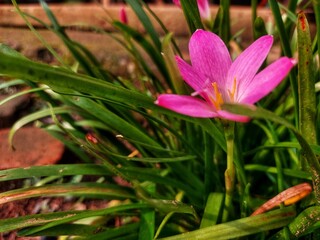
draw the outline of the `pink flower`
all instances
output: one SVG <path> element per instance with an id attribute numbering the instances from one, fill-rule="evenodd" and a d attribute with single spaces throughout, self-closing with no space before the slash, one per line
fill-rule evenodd
<path id="1" fill-rule="evenodd" d="M 197 30 L 192 36 L 189 43 L 189 47 L 190 57 L 192 65 L 187 64 L 184 60 L 177 56 L 176 60 L 181 74 L 186 83 L 196 91 L 190 96 L 185 96 L 173 94 L 161 94 L 157 99 L 156 104 L 182 114 L 194 117 L 207 118 L 211 118 L 216 117 L 241 122 L 249 121 L 249 117 L 232 114 L 221 109 L 221 105 L 225 103 L 238 103 L 251 105 L 255 103 L 271 92 L 286 76 L 295 64 L 296 60 L 285 57 L 282 57 L 258 73 L 257 72 L 266 58 L 270 50 L 273 43 L 273 37 L 269 34 L 258 39 L 239 55 L 233 62 L 226 46 L 222 40 L 216 34 L 202 30 Z"/>
<path id="2" fill-rule="evenodd" d="M 199 10 L 200 15 L 203 19 L 210 20 L 211 18 L 211 14 L 209 5 L 209 1 L 207 0 L 197 0 L 197 2 Z"/>
<path id="3" fill-rule="evenodd" d="M 124 24 L 128 24 L 128 20 L 127 15 L 125 8 L 126 7 L 122 7 L 120 10 L 119 14 L 119 18 L 122 23 Z"/>
<path id="4" fill-rule="evenodd" d="M 209 1 L 207 0 L 197 0 L 197 4 L 198 4 L 199 11 L 201 18 L 208 20 L 212 19 L 211 18 L 211 14 L 209 5 Z M 181 7 L 181 5 L 180 0 L 173 0 L 173 3 L 178 6 Z"/>
<path id="5" fill-rule="evenodd" d="M 180 0 L 173 0 L 173 3 L 179 7 L 181 7 Z"/>

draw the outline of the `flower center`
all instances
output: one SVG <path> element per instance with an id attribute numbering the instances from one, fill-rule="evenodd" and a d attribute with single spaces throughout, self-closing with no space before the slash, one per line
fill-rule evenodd
<path id="1" fill-rule="evenodd" d="M 216 82 L 215 82 L 211 84 L 213 88 L 215 99 L 211 96 L 209 96 L 209 98 L 213 105 L 215 106 L 216 110 L 221 110 L 221 105 L 224 104 L 224 100 L 222 95 L 220 91 L 219 90 L 218 86 Z M 235 98 L 236 88 L 236 78 L 234 78 L 232 89 L 233 90 L 227 89 L 230 100 L 230 102 L 234 102 Z"/>
<path id="2" fill-rule="evenodd" d="M 224 100 L 223 100 L 221 92 L 219 90 L 216 82 L 214 82 L 213 84 L 212 82 L 213 91 L 214 89 L 215 98 L 214 100 L 211 96 L 210 99 L 211 101 L 217 110 L 219 110 L 222 108 L 220 107 L 224 102 Z"/>

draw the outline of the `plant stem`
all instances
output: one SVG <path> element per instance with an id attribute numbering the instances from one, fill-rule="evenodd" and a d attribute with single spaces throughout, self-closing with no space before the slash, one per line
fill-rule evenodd
<path id="1" fill-rule="evenodd" d="M 226 142 L 227 144 L 227 167 L 225 173 L 225 184 L 226 192 L 225 201 L 225 205 L 222 217 L 222 222 L 226 222 L 233 211 L 232 199 L 233 197 L 235 182 L 235 176 L 234 155 L 234 122 L 228 122 L 224 124 Z"/>

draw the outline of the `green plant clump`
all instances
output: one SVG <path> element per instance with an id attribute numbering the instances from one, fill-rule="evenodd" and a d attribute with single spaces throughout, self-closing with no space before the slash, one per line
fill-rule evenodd
<path id="1" fill-rule="evenodd" d="M 65 144 L 83 163 L 0 170 L 0 181 L 32 179 L 27 187 L 0 193 L 0 204 L 33 197 L 62 196 L 82 201 L 88 198 L 110 200 L 110 207 L 97 210 L 75 210 L 37 214 L 0 220 L 0 233 L 18 230 L 19 236 L 68 236 L 74 239 L 164 239 L 186 240 L 191 239 L 316 239 L 319 234 L 320 202 L 320 133 L 319 59 L 320 55 L 320 1 L 312 1 L 317 27 L 314 34 L 310 33 L 308 21 L 295 0 L 291 0 L 284 6 L 273 0 L 268 5 L 275 23 L 266 22 L 257 13 L 257 1 L 252 0 L 252 28 L 255 41 L 247 48 L 243 48 L 242 33 L 231 35 L 230 2 L 222 0 L 215 15 L 208 8 L 207 1 L 186 0 L 174 1 L 181 7 L 189 30 L 189 55 L 183 57 L 174 33 L 169 32 L 158 16 L 142 0 L 127 0 L 119 19 L 109 19 L 114 31 L 109 32 L 93 27 L 94 31 L 108 35 L 126 50 L 135 66 L 135 73 L 129 76 L 118 76 L 106 69 L 86 47 L 71 39 L 45 2 L 39 1 L 49 20 L 50 25 L 22 11 L 16 1 L 12 0 L 16 11 L 57 60 L 57 67 L 30 60 L 3 44 L 0 45 L 0 74 L 10 80 L 1 84 L 0 88 L 16 85 L 30 86 L 22 94 L 33 92 L 44 102 L 46 107 L 20 119 L 12 126 L 9 142 L 20 128 L 33 121 Z M 38 22 L 57 36 L 72 55 L 75 64 L 67 64 L 30 23 L 31 19 Z M 281 57 L 273 63 L 264 61 L 272 45 L 281 48 Z M 131 26 L 125 11 L 133 12 L 142 25 L 143 32 Z M 95 181 L 87 181 L 85 176 L 94 176 Z M 51 118 L 50 123 L 41 121 L 43 117 Z M 156 30 L 155 25 L 163 30 L 161 34 Z M 1 106 L 12 98 L 1 101 Z"/>

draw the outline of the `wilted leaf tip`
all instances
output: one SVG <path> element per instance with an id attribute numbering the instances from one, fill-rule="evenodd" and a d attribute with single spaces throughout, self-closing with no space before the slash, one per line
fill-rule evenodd
<path id="1" fill-rule="evenodd" d="M 301 28 L 304 32 L 306 29 L 306 19 L 305 15 L 301 10 L 298 15 L 298 18 L 301 25 Z"/>

